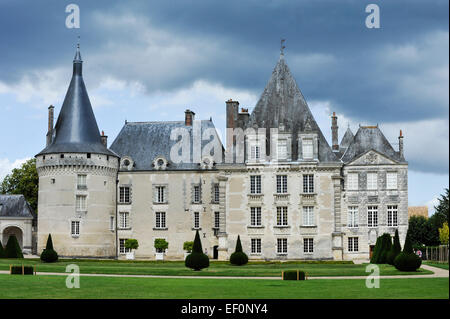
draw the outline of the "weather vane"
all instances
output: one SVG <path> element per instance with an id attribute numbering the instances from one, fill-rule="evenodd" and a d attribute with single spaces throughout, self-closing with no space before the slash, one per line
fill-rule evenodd
<path id="1" fill-rule="evenodd" d="M 280 51 L 282 55 L 284 55 L 284 51 L 285 47 L 284 45 L 285 39 L 281 39 L 280 46 Z"/>

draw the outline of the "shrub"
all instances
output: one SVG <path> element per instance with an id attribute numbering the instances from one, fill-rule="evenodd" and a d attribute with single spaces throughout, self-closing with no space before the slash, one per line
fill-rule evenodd
<path id="1" fill-rule="evenodd" d="M 386 233 L 383 234 L 383 235 L 377 238 L 376 246 L 375 246 L 373 255 L 370 262 L 374 264 L 385 264 L 387 259 L 387 255 L 391 248 L 392 244 L 392 242 L 390 234 Z"/>
<path id="2" fill-rule="evenodd" d="M 422 262 L 421 258 L 414 253 L 411 242 L 410 231 L 408 230 L 406 237 L 404 246 L 403 250 L 394 260 L 394 265 L 398 270 L 403 271 L 415 271 L 420 267 Z"/>
<path id="3" fill-rule="evenodd" d="M 209 257 L 205 254 L 203 252 L 200 238 L 198 230 L 197 229 L 193 245 L 193 248 L 192 253 L 187 256 L 185 260 L 185 266 L 194 270 L 197 271 L 201 270 L 201 269 L 209 267 Z"/>
<path id="4" fill-rule="evenodd" d="M 5 258 L 23 258 L 23 254 L 21 250 L 20 246 L 15 235 L 11 235 L 8 240 L 7 244 L 5 248 L 4 255 L 5 253 Z"/>
<path id="5" fill-rule="evenodd" d="M 21 274 L 28 275 L 33 275 L 34 273 L 34 271 L 33 266 L 25 266 L 19 265 L 21 266 L 13 266 L 12 265 L 10 274 L 18 274 L 23 275 Z"/>
<path id="6" fill-rule="evenodd" d="M 125 248 L 128 249 L 132 249 L 130 250 L 137 249 L 138 249 L 139 245 L 137 240 L 135 239 L 127 239 L 125 242 Z"/>
<path id="7" fill-rule="evenodd" d="M 0 240 L 0 258 L 5 258 L 4 249 Z"/>
<path id="8" fill-rule="evenodd" d="M 248 263 L 248 256 L 243 252 L 241 243 L 239 234 L 238 237 L 236 245 L 235 252 L 231 254 L 230 259 L 230 263 L 234 265 L 239 265 L 237 266 L 243 265 Z"/>
<path id="9" fill-rule="evenodd" d="M 46 247 L 42 252 L 40 256 L 41 261 L 45 262 L 50 263 L 58 261 L 58 256 L 57 252 L 53 249 L 53 246 L 51 234 L 49 234 L 46 245 Z"/>
<path id="10" fill-rule="evenodd" d="M 394 261 L 395 259 L 401 251 L 401 247 L 398 232 L 398 230 L 395 231 L 394 241 L 390 251 L 389 251 L 387 255 L 386 262 L 391 265 L 394 265 Z"/>
<path id="11" fill-rule="evenodd" d="M 192 252 L 194 242 L 192 241 L 187 241 L 185 242 L 184 242 L 183 246 L 183 250 L 184 250 L 190 253 Z"/>
<path id="12" fill-rule="evenodd" d="M 283 280 L 306 280 L 306 275 L 304 271 L 296 270 L 289 270 L 283 272 Z"/>

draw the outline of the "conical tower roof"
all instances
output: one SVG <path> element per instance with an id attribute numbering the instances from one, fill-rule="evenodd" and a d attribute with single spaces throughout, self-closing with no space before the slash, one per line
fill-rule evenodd
<path id="1" fill-rule="evenodd" d="M 319 141 L 319 161 L 324 162 L 339 162 L 323 135 L 308 106 L 306 101 L 288 67 L 285 61 L 284 54 L 282 53 L 263 92 L 250 117 L 248 127 L 270 128 L 279 128 L 282 123 L 286 131 L 292 132 L 293 136 L 293 158 L 296 158 L 298 149 L 297 138 L 298 133 L 303 132 L 317 132 Z"/>
<path id="2" fill-rule="evenodd" d="M 340 148 L 347 148 L 353 140 L 354 136 L 354 135 L 349 127 L 347 129 L 342 139 L 340 144 Z"/>
<path id="3" fill-rule="evenodd" d="M 77 49 L 73 62 L 73 75 L 53 132 L 53 137 L 51 143 L 43 150 L 38 155 L 53 153 L 71 152 L 78 153 L 97 153 L 118 156 L 112 152 L 102 143 L 97 123 L 95 117 L 82 76 L 82 61 L 78 44 Z"/>

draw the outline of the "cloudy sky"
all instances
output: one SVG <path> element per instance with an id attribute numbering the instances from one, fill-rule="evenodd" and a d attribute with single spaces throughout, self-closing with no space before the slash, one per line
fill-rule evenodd
<path id="1" fill-rule="evenodd" d="M 409 164 L 409 205 L 433 205 L 448 184 L 449 172 L 449 33 L 448 0 L 393 0 L 289 1 L 285 0 L 171 1 L 45 1 L 0 0 L 0 179 L 26 159 L 32 157 L 44 147 L 47 124 L 47 107 L 53 103 L 58 114 L 70 80 L 77 37 L 81 35 L 81 51 L 84 62 L 84 77 L 100 129 L 105 131 L 111 143 L 126 121 L 183 120 L 185 108 L 194 109 L 197 118 L 212 119 L 223 133 L 225 123 L 225 100 L 232 98 L 251 110 L 258 100 L 278 58 L 281 38 L 286 39 L 286 60 L 322 131 L 330 143 L 330 115 L 334 110 L 339 117 L 340 137 L 348 126 L 356 133 L 359 124 L 378 124 L 396 149 L 399 130 L 404 132 L 405 154 Z M 369 29 L 365 27 L 366 7 L 371 2 L 380 6 L 381 29 Z M 79 5 L 81 17 L 79 29 L 66 29 L 66 6 L 71 3 Z"/>

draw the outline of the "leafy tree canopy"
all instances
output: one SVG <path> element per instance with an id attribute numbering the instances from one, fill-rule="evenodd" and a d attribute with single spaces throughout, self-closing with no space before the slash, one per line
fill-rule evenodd
<path id="1" fill-rule="evenodd" d="M 35 211 L 37 211 L 38 195 L 38 176 L 36 168 L 36 161 L 34 158 L 27 161 L 19 168 L 13 169 L 11 173 L 4 178 L 0 185 L 0 194 L 23 194 L 25 198 L 33 209 Z"/>

